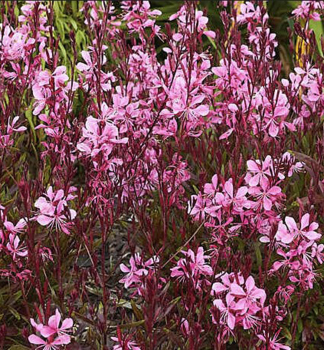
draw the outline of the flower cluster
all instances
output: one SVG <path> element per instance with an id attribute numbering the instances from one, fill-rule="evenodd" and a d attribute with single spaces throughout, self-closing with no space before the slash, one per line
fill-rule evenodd
<path id="1" fill-rule="evenodd" d="M 254 279 L 251 275 L 245 280 L 243 276 L 239 273 L 237 274 L 233 273 L 229 274 L 225 273 L 221 278 L 221 282 L 215 282 L 212 287 L 212 293 L 218 298 L 213 301 L 213 305 L 220 311 L 220 322 L 232 330 L 238 325 L 242 325 L 244 329 L 249 329 L 257 326 L 260 321 L 262 321 L 264 311 L 264 305 L 266 298 L 266 294 L 264 290 L 256 287 Z M 216 319 L 213 316 L 213 322 L 217 323 Z M 262 315 L 259 317 L 256 315 L 258 314 Z"/>
<path id="2" fill-rule="evenodd" d="M 324 248 L 323 244 L 317 244 L 322 235 L 316 231 L 319 226 L 317 222 L 310 222 L 310 215 L 306 212 L 302 217 L 298 226 L 293 217 L 286 216 L 284 222 L 282 220 L 279 224 L 275 239 L 278 246 L 277 252 L 283 260 L 276 261 L 273 266 L 273 270 L 277 271 L 282 268 L 287 269 L 290 281 L 300 285 L 304 289 L 313 288 L 313 285 L 316 274 L 314 271 L 314 264 L 317 262 L 322 264 L 324 255 L 322 251 Z"/>
<path id="3" fill-rule="evenodd" d="M 30 270 L 25 268 L 26 263 L 26 259 L 28 256 L 28 250 L 26 246 L 22 240 L 21 242 L 21 237 L 25 231 L 26 225 L 27 224 L 26 219 L 23 218 L 18 221 L 16 225 L 9 221 L 5 213 L 5 207 L 0 205 L 0 216 L 3 223 L 3 227 L 0 231 L 0 253 L 8 258 L 9 258 L 8 264 L 8 268 L 0 270 L 0 276 L 11 278 L 15 281 L 17 279 L 22 280 L 27 279 L 31 272 Z"/>
<path id="4" fill-rule="evenodd" d="M 60 190 L 54 192 L 52 186 L 50 186 L 47 191 L 44 198 L 43 196 L 38 198 L 34 205 L 40 210 L 35 217 L 35 218 L 40 225 L 45 226 L 52 227 L 58 230 L 62 230 L 65 234 L 70 234 L 70 229 L 72 221 L 76 215 L 76 210 L 68 208 L 68 202 L 75 198 L 75 195 L 71 194 L 77 189 L 74 187 L 70 187 L 67 195 L 65 195 L 64 190 L 60 189 Z"/>
<path id="5" fill-rule="evenodd" d="M 44 325 L 45 324 L 40 323 L 36 323 L 34 319 L 30 319 L 30 323 L 34 328 L 36 332 L 40 333 L 41 337 L 35 334 L 30 335 L 28 338 L 29 342 L 32 344 L 38 345 L 46 350 L 56 349 L 60 345 L 68 345 L 71 341 L 71 336 L 67 334 L 73 326 L 73 319 L 69 318 L 64 319 L 61 324 L 61 315 L 58 309 L 56 309 L 55 314 L 49 318 L 48 323 Z"/>
<path id="6" fill-rule="evenodd" d="M 119 132 L 117 127 L 109 122 L 104 120 L 100 120 L 92 117 L 88 117 L 84 128 L 83 129 L 83 136 L 77 146 L 78 150 L 83 153 L 87 156 L 92 158 L 94 166 L 99 171 L 104 171 L 108 168 L 111 167 L 110 163 L 118 163 L 118 159 L 114 159 L 109 161 L 109 156 L 113 149 L 113 144 L 126 144 L 128 140 L 127 138 L 119 138 Z M 103 166 L 99 166 L 103 163 Z"/>
<path id="7" fill-rule="evenodd" d="M 142 258 L 139 253 L 136 253 L 134 257 L 132 256 L 129 261 L 130 267 L 128 267 L 124 264 L 121 264 L 120 267 L 121 271 L 126 274 L 119 282 L 124 284 L 124 288 L 132 288 L 136 287 L 139 294 L 140 294 L 140 288 L 143 287 L 143 282 L 146 275 L 147 277 L 149 270 L 153 270 L 159 262 L 159 258 L 154 256 L 145 262 Z"/>
<path id="8" fill-rule="evenodd" d="M 178 260 L 177 265 L 171 269 L 171 277 L 177 277 L 181 281 L 188 279 L 192 280 L 194 282 L 195 288 L 199 289 L 202 283 L 207 282 L 206 277 L 213 275 L 213 270 L 207 261 L 210 257 L 204 254 L 204 250 L 203 247 L 199 247 L 196 254 L 190 249 L 186 252 L 187 251 L 182 251 L 185 257 Z"/>

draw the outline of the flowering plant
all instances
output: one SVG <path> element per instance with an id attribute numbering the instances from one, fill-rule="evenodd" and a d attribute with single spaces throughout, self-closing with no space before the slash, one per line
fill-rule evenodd
<path id="1" fill-rule="evenodd" d="M 277 28 L 274 3 L 261 1 L 199 1 L 167 2 L 128 1 L 51 1 L 1 2 L 0 8 L 0 349 L 106 349 L 122 350 L 189 349 L 225 349 L 232 346 L 239 349 L 318 349 L 323 347 L 323 276 L 324 246 L 322 234 L 324 226 L 324 140 L 323 39 L 320 35 L 324 9 L 324 1 L 302 1 L 287 12 L 287 31 L 283 35 Z"/>

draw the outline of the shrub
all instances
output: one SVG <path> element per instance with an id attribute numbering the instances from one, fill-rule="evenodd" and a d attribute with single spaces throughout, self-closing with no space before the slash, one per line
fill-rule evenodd
<path id="1" fill-rule="evenodd" d="M 1 5 L 0 50 L 0 156 L 0 347 L 4 349 L 148 349 L 290 349 L 299 347 L 317 349 L 323 345 L 323 271 L 324 247 L 322 238 L 324 206 L 324 140 L 323 49 L 319 34 L 324 2 L 302 1 L 290 15 L 289 47 L 293 66 L 287 69 L 264 2 L 221 1 L 213 5 L 220 27 L 214 28 L 201 4 L 195 1 L 184 1 L 170 17 L 151 7 L 149 1 L 87 1 L 80 6 L 79 2 L 27 2 L 23 4 L 3 1 Z"/>

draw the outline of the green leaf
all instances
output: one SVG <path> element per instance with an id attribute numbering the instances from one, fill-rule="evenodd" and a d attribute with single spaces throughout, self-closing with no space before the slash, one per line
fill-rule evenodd
<path id="1" fill-rule="evenodd" d="M 76 33 L 75 39 L 76 41 L 77 47 L 79 47 L 80 48 L 82 43 L 85 43 L 85 36 L 83 32 L 79 30 Z"/>
<path id="2" fill-rule="evenodd" d="M 21 318 L 20 315 L 14 308 L 10 307 L 9 306 L 9 310 L 12 315 L 18 320 L 22 319 Z"/>
<path id="3" fill-rule="evenodd" d="M 77 24 L 73 18 L 69 18 L 70 22 L 72 25 L 72 26 L 76 32 L 78 29 L 78 28 Z"/>
<path id="4" fill-rule="evenodd" d="M 259 242 L 255 242 L 254 244 L 255 252 L 256 256 L 257 264 L 258 267 L 262 265 L 262 256 L 260 248 L 260 244 Z"/>
<path id="5" fill-rule="evenodd" d="M 303 324 L 302 319 L 299 319 L 298 322 L 298 331 L 300 334 L 303 330 Z"/>
<path id="6" fill-rule="evenodd" d="M 65 30 L 63 22 L 64 24 L 64 22 L 60 20 L 57 20 L 56 22 L 56 26 L 61 39 L 63 40 L 65 37 Z"/>
<path id="7" fill-rule="evenodd" d="M 23 292 L 19 291 L 17 292 L 14 294 L 13 294 L 8 303 L 10 305 L 12 305 L 21 298 L 22 294 L 22 293 Z"/>
<path id="8" fill-rule="evenodd" d="M 145 322 L 145 320 L 141 320 L 139 321 L 138 321 L 130 323 L 124 324 L 119 326 L 121 329 L 130 328 L 136 327 L 144 324 Z"/>
<path id="9" fill-rule="evenodd" d="M 178 297 L 177 297 L 170 302 L 170 304 L 174 305 L 178 303 L 181 299 L 183 297 L 180 296 Z"/>
<path id="10" fill-rule="evenodd" d="M 17 18 L 19 15 L 19 10 L 18 6 L 15 6 L 14 13 Z"/>
<path id="11" fill-rule="evenodd" d="M 132 299 L 131 301 L 131 305 L 136 318 L 138 319 L 136 320 L 142 320 L 143 318 L 143 314 L 139 307 L 136 304 Z"/>
<path id="12" fill-rule="evenodd" d="M 207 37 L 207 38 L 214 48 L 215 50 L 217 48 L 214 40 L 208 36 Z"/>
<path id="13" fill-rule="evenodd" d="M 116 304 L 117 307 L 121 307 L 129 309 L 132 309 L 131 303 L 129 301 L 122 299 L 121 300 L 120 298 L 119 303 Z"/>
<path id="14" fill-rule="evenodd" d="M 292 340 L 292 336 L 289 330 L 287 329 L 289 328 L 284 327 L 283 328 L 282 332 L 285 337 L 289 340 Z"/>
<path id="15" fill-rule="evenodd" d="M 318 21 L 310 20 L 309 22 L 309 26 L 314 32 L 316 40 L 318 50 L 321 56 L 323 57 L 323 54 L 321 46 L 321 37 L 324 33 L 324 29 L 323 26 L 322 21 Z"/>
<path id="16" fill-rule="evenodd" d="M 11 346 L 8 350 L 28 350 L 31 349 L 22 345 L 15 345 Z"/>
<path id="17" fill-rule="evenodd" d="M 71 5 L 73 14 L 78 14 L 79 11 L 78 6 L 79 2 L 77 1 L 71 1 Z"/>
<path id="18" fill-rule="evenodd" d="M 199 190 L 193 183 L 192 186 L 196 195 L 197 194 L 199 193 Z"/>
<path id="19" fill-rule="evenodd" d="M 31 109 L 27 109 L 29 110 L 26 110 L 25 115 L 28 122 L 30 126 L 32 133 L 33 137 L 33 141 L 36 145 L 36 136 L 35 127 L 33 121 L 33 117 Z"/>
<path id="20" fill-rule="evenodd" d="M 59 41 L 59 45 L 60 51 L 62 55 L 65 62 L 67 61 L 67 54 L 65 49 L 64 46 L 61 41 Z"/>

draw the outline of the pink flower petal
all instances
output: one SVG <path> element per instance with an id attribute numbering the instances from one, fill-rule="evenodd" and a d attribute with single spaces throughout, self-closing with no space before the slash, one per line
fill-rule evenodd
<path id="1" fill-rule="evenodd" d="M 73 320 L 70 318 L 66 318 L 62 323 L 62 325 L 60 329 L 63 330 L 65 330 L 71 328 L 73 325 Z"/>
<path id="2" fill-rule="evenodd" d="M 269 198 L 265 196 L 263 199 L 263 205 L 265 210 L 270 211 L 272 207 L 272 202 Z"/>
<path id="3" fill-rule="evenodd" d="M 37 220 L 37 221 L 40 225 L 45 226 L 49 225 L 53 220 L 53 218 L 45 215 L 39 215 L 36 220 Z"/>
<path id="4" fill-rule="evenodd" d="M 301 220 L 301 230 L 303 230 L 305 228 L 309 225 L 309 220 L 310 216 L 308 213 L 304 215 L 303 216 Z"/>
<path id="5" fill-rule="evenodd" d="M 228 327 L 232 330 L 234 329 L 235 325 L 235 323 L 236 319 L 234 315 L 230 313 L 228 313 Z"/>
<path id="6" fill-rule="evenodd" d="M 29 342 L 32 344 L 39 345 L 45 345 L 46 343 L 46 341 L 39 337 L 33 334 L 28 337 Z"/>
<path id="7" fill-rule="evenodd" d="M 57 330 L 54 328 L 48 326 L 44 326 L 40 331 L 41 335 L 46 338 L 48 338 L 54 334 L 57 333 Z"/>

